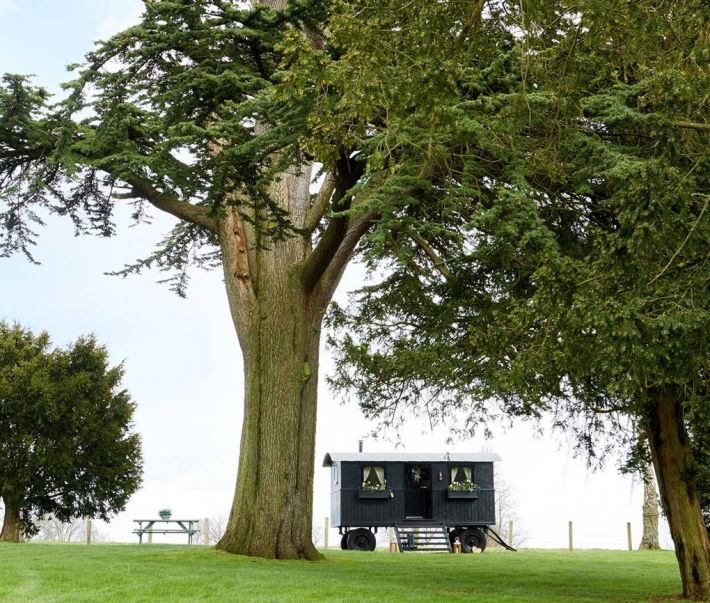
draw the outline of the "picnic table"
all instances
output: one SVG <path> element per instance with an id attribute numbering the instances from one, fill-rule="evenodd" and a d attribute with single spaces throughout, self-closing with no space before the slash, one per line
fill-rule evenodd
<path id="1" fill-rule="evenodd" d="M 188 538 L 188 545 L 192 545 L 193 536 L 201 531 L 199 526 L 200 520 L 196 519 L 137 519 L 132 521 L 137 524 L 137 528 L 132 531 L 139 536 L 139 544 L 142 544 L 142 538 L 144 534 L 165 534 L 178 533 L 187 534 Z M 175 526 L 174 528 L 170 524 Z"/>

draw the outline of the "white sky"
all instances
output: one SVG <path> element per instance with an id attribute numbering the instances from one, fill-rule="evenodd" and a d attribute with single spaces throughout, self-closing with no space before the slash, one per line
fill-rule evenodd
<path id="1" fill-rule="evenodd" d="M 0 260 L 0 318 L 37 330 L 48 330 L 57 344 L 65 344 L 91 331 L 108 347 L 114 362 L 126 361 L 125 385 L 137 403 L 136 428 L 142 435 L 145 467 L 143 488 L 130 500 L 127 510 L 109 524 L 96 527 L 112 541 L 133 541 L 131 519 L 156 517 L 158 508 L 171 507 L 176 517 L 195 518 L 228 514 L 233 492 L 242 414 L 242 364 L 219 271 L 209 273 L 195 272 L 187 300 L 182 300 L 154 281 L 161 277 L 156 272 L 123 280 L 102 275 L 146 255 L 174 221 L 156 213 L 153 225 L 126 229 L 127 214 L 119 218 L 119 235 L 112 239 L 74 238 L 69 221 L 52 219 L 44 229 L 35 255 L 43 264 L 35 267 L 20 257 Z M 465 441 L 449 447 L 443 430 L 432 436 L 423 426 L 411 425 L 405 434 L 403 451 L 477 451 L 484 448 L 498 452 L 505 460 L 497 467 L 514 492 L 518 521 L 515 529 L 527 532 L 526 547 L 566 547 L 567 521 L 574 520 L 576 547 L 625 548 L 627 520 L 632 522 L 635 546 L 640 538 L 642 488 L 639 482 L 617 474 L 613 458 L 603 472 L 591 473 L 581 459 L 572 459 L 567 445 L 558 437 L 533 438 L 529 426 L 499 432 L 493 441 Z M 105 38 L 136 21 L 143 5 L 139 0 L 0 0 L 0 72 L 36 74 L 35 82 L 57 92 L 59 83 L 68 79 L 63 66 L 80 60 L 96 38 Z M 329 513 L 329 475 L 319 464 L 327 451 L 356 450 L 357 440 L 372 429 L 354 404 L 341 405 L 327 389 L 323 379 L 332 366 L 326 351 L 322 354 L 315 479 L 314 519 L 318 526 Z M 354 266 L 346 275 L 336 297 L 344 301 L 346 292 L 361 285 L 362 271 Z M 393 450 L 393 443 L 365 441 L 366 451 Z M 661 544 L 671 546 L 665 529 Z"/>

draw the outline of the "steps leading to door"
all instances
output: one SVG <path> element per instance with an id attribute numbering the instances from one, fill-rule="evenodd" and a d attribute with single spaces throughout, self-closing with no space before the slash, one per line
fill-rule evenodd
<path id="1" fill-rule="evenodd" d="M 452 552 L 452 548 L 447 527 L 443 524 L 421 523 L 423 524 L 409 523 L 405 525 L 401 524 L 395 524 L 394 529 L 400 552 L 408 552 L 412 551 L 429 552 L 435 551 Z"/>

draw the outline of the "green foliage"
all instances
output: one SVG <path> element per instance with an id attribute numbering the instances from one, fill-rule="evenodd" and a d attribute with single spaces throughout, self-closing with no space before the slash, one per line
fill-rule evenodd
<path id="1" fill-rule="evenodd" d="M 707 152 L 708 33 L 701 2 L 689 1 L 660 6 L 652 2 L 619 3 L 593 0 L 580 3 L 496 3 L 480 16 L 476 32 L 461 47 L 452 32 L 461 31 L 468 13 L 456 2 L 430 9 L 418 1 L 407 12 L 392 7 L 394 42 L 378 34 L 379 20 L 359 38 L 362 48 L 380 48 L 377 63 L 390 62 L 397 98 L 433 93 L 436 99 L 430 106 L 423 98 L 399 113 L 382 111 L 379 139 L 388 143 L 378 156 L 396 175 L 380 188 L 395 204 L 368 239 L 368 259 L 385 275 L 379 284 L 361 290 L 350 310 L 333 309 L 330 322 L 337 329 L 330 342 L 342 352 L 333 385 L 356 394 L 367 414 L 395 425 L 407 409 L 471 432 L 504 415 L 538 416 L 551 410 L 556 424 L 576 431 L 581 449 L 602 456 L 610 440 L 595 436 L 609 427 L 630 443 L 650 393 L 666 388 L 678 390 L 689 422 L 708 401 L 707 367 L 710 363 L 710 212 L 710 163 Z M 423 14 L 437 49 L 423 49 L 411 39 L 400 48 L 396 39 L 420 32 L 419 16 Z M 436 84 L 434 92 L 405 69 L 419 64 Z M 397 204 L 396 176 L 415 199 Z M 388 95 L 374 90 L 368 106 L 383 107 Z M 353 11 L 375 9 L 371 2 L 350 3 Z"/>
<path id="2" fill-rule="evenodd" d="M 371 492 L 378 491 L 383 491 L 387 490 L 387 482 L 381 483 L 376 483 L 364 481 L 361 485 L 362 490 Z"/>
<path id="3" fill-rule="evenodd" d="M 148 218 L 147 208 L 159 198 L 182 202 L 215 217 L 228 206 L 236 206 L 247 220 L 259 214 L 259 230 L 264 239 L 285 237 L 294 232 L 288 215 L 266 191 L 274 176 L 293 163 L 300 152 L 294 142 L 303 130 L 303 106 L 275 98 L 269 91 L 280 79 L 281 55 L 277 47 L 288 30 L 307 27 L 316 33 L 325 10 L 316 2 L 298 0 L 279 12 L 260 6 L 249 10 L 232 1 L 148 1 L 141 23 L 99 44 L 80 66 L 75 64 L 76 78 L 65 85 L 66 97 L 52 105 L 46 92 L 21 76 L 5 75 L 0 86 L 0 251 L 5 256 L 19 251 L 34 261 L 31 253 L 36 237 L 32 224 L 41 225 L 44 211 L 70 216 L 79 233 L 115 234 L 113 215 L 117 201 L 130 202 L 136 222 Z M 122 275 L 153 265 L 178 272 L 168 280 L 176 291 L 184 293 L 187 265 L 213 267 L 219 258 L 216 236 L 202 225 L 178 226 L 151 257 L 126 268 Z"/>
<path id="4" fill-rule="evenodd" d="M 108 367 L 108 352 L 91 337 L 80 338 L 66 349 L 51 349 L 48 334 L 36 335 L 20 327 L 0 322 L 0 495 L 6 506 L 19 507 L 24 531 L 31 535 L 35 529 L 35 522 L 48 513 L 63 521 L 81 517 L 109 518 L 112 513 L 122 510 L 129 497 L 140 486 L 142 466 L 139 436 L 130 430 L 135 406 L 126 391 L 120 388 L 123 371 L 122 366 Z"/>
<path id="5" fill-rule="evenodd" d="M 452 491 L 463 491 L 472 492 L 478 489 L 478 485 L 473 482 L 469 480 L 459 481 L 451 482 L 448 489 Z"/>

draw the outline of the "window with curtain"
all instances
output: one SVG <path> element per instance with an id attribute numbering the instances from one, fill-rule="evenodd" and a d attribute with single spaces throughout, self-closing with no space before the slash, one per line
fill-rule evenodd
<path id="1" fill-rule="evenodd" d="M 363 488 L 369 489 L 384 490 L 386 486 L 384 467 L 376 466 L 366 466 L 363 470 L 363 480 L 362 482 Z"/>
<path id="2" fill-rule="evenodd" d="M 456 483 L 473 482 L 472 475 L 472 467 L 453 467 L 451 471 L 451 483 Z"/>

